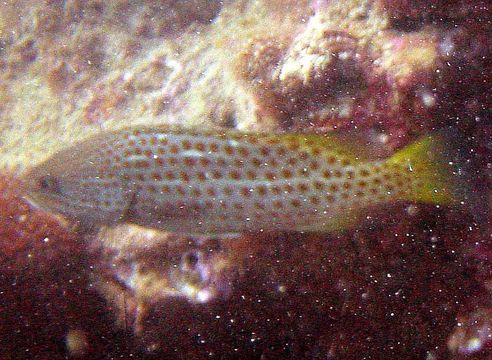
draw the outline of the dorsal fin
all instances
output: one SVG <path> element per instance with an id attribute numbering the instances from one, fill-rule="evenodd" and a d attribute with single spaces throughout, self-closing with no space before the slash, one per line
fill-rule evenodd
<path id="1" fill-rule="evenodd" d="M 379 160 L 380 156 L 375 156 L 372 150 L 372 145 L 368 142 L 363 140 L 362 136 L 353 136 L 349 133 L 345 134 L 336 132 L 331 132 L 326 134 L 308 133 L 294 133 L 267 135 L 263 138 L 270 142 L 273 140 L 278 143 L 284 144 L 291 149 L 297 149 L 300 151 L 305 151 L 314 156 L 335 156 L 340 160 L 346 159 L 353 164 L 375 160 Z"/>

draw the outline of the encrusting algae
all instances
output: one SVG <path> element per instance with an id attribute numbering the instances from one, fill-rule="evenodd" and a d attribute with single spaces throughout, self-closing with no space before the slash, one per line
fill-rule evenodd
<path id="1" fill-rule="evenodd" d="M 387 159 L 370 160 L 355 153 L 363 153 L 363 149 L 352 145 L 336 134 L 264 134 L 229 132 L 203 132 L 161 127 L 139 127 L 101 134 L 63 150 L 29 172 L 26 177 L 29 199 L 37 205 L 87 224 L 111 225 L 120 222 L 127 222 L 176 232 L 209 234 L 251 232 L 267 230 L 294 231 L 335 231 L 347 229 L 367 214 L 371 206 L 403 200 L 449 205 L 455 203 L 459 187 L 446 154 L 446 137 L 441 133 L 427 136 L 403 149 Z"/>

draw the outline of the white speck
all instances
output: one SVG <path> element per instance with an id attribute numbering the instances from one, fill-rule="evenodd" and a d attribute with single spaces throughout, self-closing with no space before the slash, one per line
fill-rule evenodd
<path id="1" fill-rule="evenodd" d="M 467 350 L 470 352 L 475 352 L 481 349 L 482 345 L 482 341 L 479 338 L 475 337 L 470 339 L 467 344 Z"/>
<path id="2" fill-rule="evenodd" d="M 43 240 L 43 242 L 48 243 L 49 242 L 49 238 L 47 237 L 46 236 Z"/>
<path id="3" fill-rule="evenodd" d="M 200 303 L 205 303 L 209 301 L 211 297 L 211 293 L 209 291 L 205 290 L 202 290 L 198 292 L 197 297 L 197 301 Z"/>
<path id="4" fill-rule="evenodd" d="M 345 60 L 349 58 L 350 56 L 350 52 L 346 51 L 343 51 L 338 54 L 338 58 L 341 60 Z"/>
<path id="5" fill-rule="evenodd" d="M 428 91 L 424 91 L 421 95 L 422 103 L 427 107 L 432 107 L 436 104 L 436 100 L 435 95 Z"/>
<path id="6" fill-rule="evenodd" d="M 436 360 L 436 356 L 431 352 L 427 352 L 425 360 Z"/>
<path id="7" fill-rule="evenodd" d="M 389 136 L 387 134 L 381 133 L 383 134 L 379 134 L 377 138 L 380 143 L 385 144 L 389 141 Z"/>
<path id="8" fill-rule="evenodd" d="M 86 352 L 89 346 L 89 341 L 88 343 L 87 334 L 83 330 L 77 329 L 70 329 L 65 337 L 65 345 L 70 356 L 77 358 L 82 357 Z"/>
<path id="9" fill-rule="evenodd" d="M 455 47 L 453 40 L 449 37 L 445 39 L 439 44 L 439 49 L 442 54 L 448 56 L 454 51 Z"/>
<path id="10" fill-rule="evenodd" d="M 351 104 L 347 103 L 344 103 L 339 106 L 338 116 L 341 118 L 346 118 L 350 117 L 351 113 Z"/>

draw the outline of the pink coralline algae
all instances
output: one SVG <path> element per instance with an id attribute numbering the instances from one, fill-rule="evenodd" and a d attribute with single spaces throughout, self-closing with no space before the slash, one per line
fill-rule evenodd
<path id="1" fill-rule="evenodd" d="M 447 344 L 449 350 L 462 356 L 467 356 L 474 355 L 478 353 L 486 353 L 492 349 L 492 310 L 489 306 L 488 308 L 481 308 L 473 310 L 466 316 L 462 316 L 458 317 L 455 330 L 449 338 Z"/>
<path id="2" fill-rule="evenodd" d="M 145 331 L 144 322 L 152 308 L 168 302 L 181 301 L 192 304 L 207 304 L 214 302 L 227 300 L 231 291 L 232 282 L 235 278 L 238 264 L 231 262 L 231 253 L 214 237 L 186 237 L 170 234 L 166 235 L 156 231 L 143 229 L 139 230 L 128 226 L 121 226 L 115 229 L 100 232 L 90 244 L 90 252 L 94 258 L 98 259 L 93 278 L 96 286 L 117 311 L 116 318 L 118 324 L 140 335 Z M 237 241 L 233 238 L 229 241 Z"/>
<path id="3" fill-rule="evenodd" d="M 15 273 L 49 268 L 51 263 L 59 261 L 62 253 L 67 252 L 77 253 L 80 249 L 73 234 L 62 226 L 51 214 L 37 210 L 33 210 L 22 196 L 20 180 L 12 176 L 1 175 L 0 181 L 0 256 L 1 262 L 0 271 L 4 273 L 11 272 Z"/>
<path id="4" fill-rule="evenodd" d="M 282 128 L 303 130 L 313 128 L 319 130 L 338 128 L 377 129 L 388 136 L 387 145 L 393 149 L 404 144 L 407 134 L 422 134 L 447 122 L 450 117 L 470 114 L 480 113 L 476 98 L 484 99 L 484 93 L 467 95 L 475 86 L 462 87 L 464 81 L 471 84 L 472 79 L 490 76 L 483 70 L 489 67 L 485 60 L 489 42 L 481 24 L 465 17 L 479 13 L 480 5 L 464 4 L 439 8 L 439 3 L 423 7 L 440 14 L 440 22 L 433 15 L 423 15 L 425 21 L 418 17 L 417 23 L 427 23 L 434 25 L 407 29 L 391 22 L 394 17 L 404 18 L 413 16 L 413 10 L 397 10 L 398 16 L 391 13 L 401 5 L 391 2 L 376 3 L 360 12 L 347 13 L 351 22 L 336 23 L 330 15 L 334 11 L 342 12 L 334 2 L 313 3 L 315 12 L 295 36 L 262 38 L 252 42 L 239 57 L 240 72 L 258 95 L 257 100 L 259 118 L 274 117 L 280 120 Z M 386 22 L 378 22 L 379 10 L 391 15 Z M 407 8 L 420 9 L 414 3 L 403 2 Z M 445 18 L 460 26 L 450 27 Z M 457 91 L 466 91 L 460 100 Z M 457 6 L 460 10 L 459 15 L 453 13 Z"/>
<path id="5" fill-rule="evenodd" d="M 250 50 L 244 54 L 241 60 L 244 64 L 244 75 L 258 93 L 264 108 L 282 121 L 283 126 L 290 128 L 309 127 L 323 128 L 327 119 L 331 119 L 328 126 L 335 127 L 346 119 L 352 118 L 361 96 L 369 86 L 366 73 L 367 59 L 365 48 L 357 46 L 356 39 L 344 32 L 328 30 L 319 35 L 320 39 L 304 39 L 302 34 L 294 40 L 290 48 L 284 48 L 273 39 L 264 39 L 252 44 Z M 312 41 L 316 42 L 311 46 L 307 45 Z"/>
<path id="6" fill-rule="evenodd" d="M 97 320 L 91 312 L 103 303 L 100 297 L 87 285 L 89 280 L 85 271 L 87 258 L 76 235 L 64 226 L 51 215 L 31 207 L 22 197 L 20 181 L 13 176 L 1 175 L 0 181 L 0 311 L 4 316 L 0 326 L 0 358 L 4 359 L 28 356 L 45 358 L 56 357 L 63 349 L 63 340 L 70 328 L 100 329 L 90 335 L 90 340 L 97 331 L 101 336 L 105 331 L 99 332 L 105 327 L 110 327 L 111 319 L 103 315 Z"/>
<path id="7" fill-rule="evenodd" d="M 153 351 L 168 353 L 178 347 L 183 357 L 218 356 L 222 354 L 235 354 L 239 357 L 306 358 L 329 355 L 335 358 L 355 358 L 362 352 L 369 358 L 376 358 L 383 348 L 388 357 L 406 358 L 447 353 L 447 329 L 453 328 L 456 312 L 465 307 L 466 300 L 485 291 L 469 274 L 474 272 L 473 265 L 466 263 L 460 255 L 465 242 L 470 240 L 465 227 L 457 226 L 443 231 L 441 226 L 454 219 L 427 207 L 422 207 L 399 223 L 386 217 L 373 218 L 363 225 L 354 236 L 311 236 L 295 234 L 246 236 L 228 243 L 229 250 L 243 258 L 238 276 L 226 301 L 215 301 L 205 305 L 194 305 L 193 310 L 169 300 L 149 309 L 140 336 L 144 344 L 154 344 Z M 172 328 L 162 326 L 162 317 L 174 324 Z M 394 214 L 404 216 L 406 209 L 394 209 Z M 175 332 L 188 334 L 184 338 L 171 336 Z M 175 313 L 171 314 L 165 310 L 172 305 Z"/>

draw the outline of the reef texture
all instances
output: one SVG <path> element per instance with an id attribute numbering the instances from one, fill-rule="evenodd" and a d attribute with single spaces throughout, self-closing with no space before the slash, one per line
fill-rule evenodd
<path id="1" fill-rule="evenodd" d="M 38 1 L 4 1 L 0 6 L 0 309 L 0 358 L 102 358 L 206 358 L 383 359 L 489 359 L 492 355 L 492 122 L 491 9 L 486 1 L 301 0 L 164 1 Z M 172 123 L 186 126 L 271 131 L 343 131 L 363 138 L 382 154 L 389 154 L 420 136 L 442 127 L 454 126 L 463 142 L 462 155 L 474 194 L 469 211 L 412 204 L 398 204 L 378 211 L 354 229 L 342 234 L 305 234 L 265 233 L 202 237 L 164 233 L 129 225 L 87 230 L 31 206 L 22 197 L 21 172 L 65 146 L 92 134 L 130 125 Z"/>

